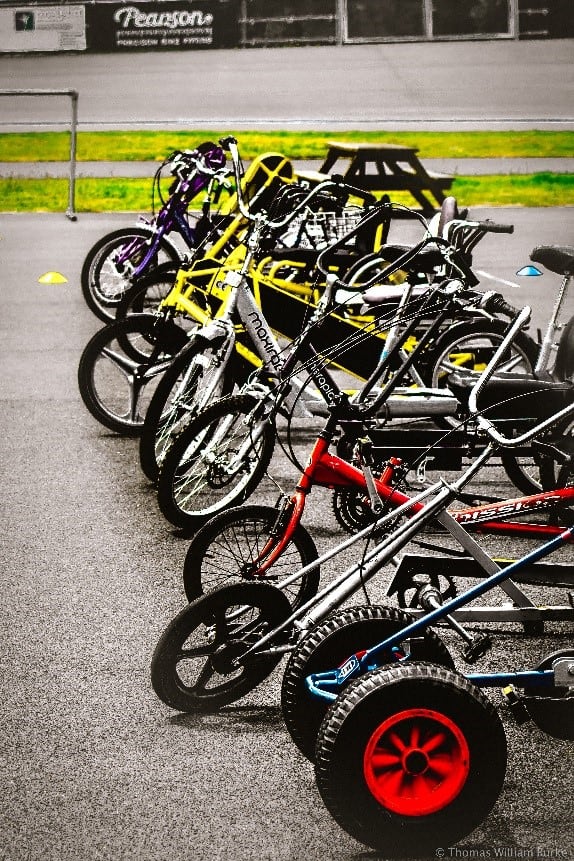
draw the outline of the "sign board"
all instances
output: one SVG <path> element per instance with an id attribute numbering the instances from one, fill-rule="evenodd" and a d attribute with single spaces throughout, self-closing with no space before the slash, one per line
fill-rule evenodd
<path id="1" fill-rule="evenodd" d="M 97 4 L 86 7 L 88 48 L 93 51 L 190 49 L 237 46 L 239 42 L 238 7 L 237 0 L 213 2 L 208 0 L 171 2 L 129 2 L 120 4 L 108 3 Z"/>
<path id="2" fill-rule="evenodd" d="M 0 9 L 0 52 L 28 52 L 37 51 L 42 52 L 71 50 L 82 51 L 86 49 L 85 21 L 85 9 L 84 5 L 16 6 Z"/>

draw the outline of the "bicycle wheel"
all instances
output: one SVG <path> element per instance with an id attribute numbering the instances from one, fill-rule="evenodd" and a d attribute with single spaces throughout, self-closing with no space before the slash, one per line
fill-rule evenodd
<path id="1" fill-rule="evenodd" d="M 281 537 L 281 529 L 269 547 L 270 540 L 280 516 L 278 509 L 270 506 L 248 505 L 229 509 L 211 518 L 194 537 L 188 549 L 184 564 L 183 579 L 186 596 L 191 601 L 203 594 L 238 579 L 261 581 L 271 581 L 281 589 L 281 581 L 298 571 L 318 558 L 317 550 L 311 537 L 302 524 L 298 525 L 291 540 L 279 557 L 264 574 L 258 574 L 258 564 L 264 547 L 268 555 Z M 293 608 L 299 607 L 317 593 L 320 574 L 318 567 L 283 589 Z"/>
<path id="2" fill-rule="evenodd" d="M 393 608 L 365 606 L 343 610 L 312 630 L 298 645 L 290 657 L 284 673 L 281 695 L 283 714 L 288 731 L 300 751 L 310 760 L 314 758 L 317 734 L 328 707 L 328 701 L 311 697 L 305 681 L 309 675 L 334 669 L 339 666 L 351 655 L 360 650 L 369 649 L 403 628 L 414 618 L 405 612 Z M 430 628 L 419 638 L 411 640 L 410 655 L 413 660 L 427 661 L 454 669 L 454 663 L 444 643 Z"/>
<path id="3" fill-rule="evenodd" d="M 170 261 L 155 267 L 136 279 L 124 293 L 117 303 L 115 314 L 115 320 L 121 320 L 131 314 L 140 313 L 148 313 L 157 310 L 160 303 L 169 293 L 173 287 L 179 267 L 179 261 Z M 190 321 L 194 326 L 196 321 Z"/>
<path id="4" fill-rule="evenodd" d="M 426 384 L 435 388 L 448 387 L 448 373 L 462 369 L 479 373 L 485 368 L 500 344 L 508 327 L 504 321 L 496 319 L 482 320 L 464 322 L 454 325 L 439 336 L 434 347 L 425 359 L 424 366 L 421 371 Z M 509 372 L 532 375 L 538 354 L 538 344 L 524 332 L 519 332 L 505 360 L 498 368 L 498 372 Z M 446 419 L 445 421 L 455 425 L 455 420 Z"/>
<path id="5" fill-rule="evenodd" d="M 426 361 L 423 376 L 431 387 L 448 387 L 448 374 L 456 370 L 464 369 L 479 373 L 486 367 L 502 340 L 507 327 L 504 321 L 495 319 L 481 322 L 465 322 L 456 325 L 440 336 L 434 349 Z M 524 457 L 508 450 L 501 454 L 501 461 L 509 479 L 519 490 L 527 494 L 539 492 L 542 488 L 538 461 L 530 456 Z M 531 376 L 537 359 L 539 345 L 524 332 L 520 332 L 512 345 L 505 359 L 498 368 L 498 372 L 510 372 Z M 445 418 L 435 421 L 439 426 L 452 427 L 460 423 L 454 418 Z"/>
<path id="6" fill-rule="evenodd" d="M 172 356 L 179 351 L 187 339 L 184 332 L 173 323 L 150 315 L 134 315 L 121 322 L 108 325 L 94 335 L 84 349 L 78 366 L 78 383 L 82 400 L 91 414 L 104 426 L 117 433 L 128 435 L 136 435 L 140 433 L 147 408 L 160 376 L 168 365 Z M 133 354 L 144 356 L 141 361 L 134 360 Z"/>
<path id="7" fill-rule="evenodd" d="M 423 856 L 430 848 L 453 846 L 481 823 L 496 803 L 505 779 L 507 752 L 505 733 L 497 712 L 482 692 L 457 673 L 428 664 L 409 664 L 375 671 L 350 684 L 329 710 L 321 726 L 317 742 L 315 775 L 321 797 L 332 816 L 345 831 L 364 844 L 385 853 L 385 857 Z"/>
<path id="8" fill-rule="evenodd" d="M 501 459 L 508 476 L 518 489 L 527 495 L 571 485 L 574 478 L 571 463 L 567 459 L 562 463 L 550 453 L 541 451 L 536 452 L 532 457 L 522 457 L 509 450 L 502 450 Z M 551 429 L 543 439 L 570 458 L 574 455 L 574 422 L 570 421 L 556 428 Z"/>
<path id="9" fill-rule="evenodd" d="M 259 419 L 255 407 L 261 402 L 250 396 L 239 395 L 222 398 L 196 416 L 175 440 L 165 455 L 158 479 L 158 501 L 160 509 L 168 521 L 180 528 L 195 529 L 212 515 L 232 505 L 245 501 L 258 484 L 270 463 L 274 446 L 274 427 L 265 418 Z"/>
<path id="10" fill-rule="evenodd" d="M 243 583 L 232 585 L 203 596 L 189 605 L 174 618 L 162 635 L 155 649 L 151 664 L 151 684 L 157 696 L 171 708 L 186 712 L 203 712 L 217 709 L 237 700 L 253 689 L 269 676 L 281 659 L 281 654 L 262 654 L 240 663 L 241 656 L 266 633 L 282 624 L 292 614 L 289 602 L 284 593 L 269 584 L 260 583 L 252 584 Z M 284 643 L 290 634 L 287 627 L 275 644 Z"/>
<path id="11" fill-rule="evenodd" d="M 162 376 L 151 399 L 144 420 L 139 447 L 140 463 L 144 473 L 151 481 L 156 481 L 164 457 L 174 438 L 190 420 L 211 402 L 229 393 L 233 387 L 233 370 L 232 363 L 223 364 L 227 344 L 213 344 L 200 337 L 190 341 Z"/>
<path id="12" fill-rule="evenodd" d="M 98 240 L 86 255 L 81 272 L 81 288 L 86 303 L 92 312 L 100 319 L 105 322 L 113 321 L 119 300 L 131 285 L 131 276 L 149 250 L 150 242 L 154 235 L 153 228 L 139 227 L 117 229 Z M 158 240 L 157 250 L 150 261 L 150 266 L 156 266 L 167 261 L 179 262 L 180 258 L 175 248 L 163 238 Z M 118 261 L 120 254 L 126 258 L 123 262 Z"/>

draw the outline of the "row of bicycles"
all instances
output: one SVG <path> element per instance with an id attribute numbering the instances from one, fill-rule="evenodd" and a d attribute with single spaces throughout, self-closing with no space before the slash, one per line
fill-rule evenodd
<path id="1" fill-rule="evenodd" d="M 150 681 L 164 704 L 183 712 L 216 711 L 259 687 L 286 657 L 280 696 L 286 726 L 299 751 L 315 764 L 316 783 L 326 808 L 345 831 L 367 846 L 399 858 L 452 844 L 472 832 L 493 809 L 505 780 L 508 746 L 499 708 L 484 692 L 497 689 L 516 723 L 532 721 L 551 736 L 574 741 L 574 567 L 546 560 L 573 541 L 574 320 L 561 320 L 574 267 L 574 247 L 541 246 L 532 252 L 531 261 L 562 277 L 546 329 L 536 341 L 529 335 L 530 308 L 514 309 L 497 293 L 482 290 L 472 266 L 472 251 L 487 233 L 512 233 L 511 226 L 473 220 L 448 197 L 432 220 L 332 177 L 312 186 L 299 182 L 288 159 L 270 152 L 243 168 L 236 139 L 226 138 L 168 158 L 173 181 L 156 217 L 143 226 L 104 236 L 88 254 L 81 275 L 87 304 L 105 324 L 87 343 L 77 369 L 80 392 L 88 410 L 107 430 L 139 437 L 140 466 L 157 491 L 158 510 L 189 542 L 182 574 L 187 604 L 167 626 L 153 652 Z M 503 654 L 504 672 L 488 668 L 498 623 L 515 624 L 524 636 L 539 638 L 547 622 L 556 622 L 565 636 L 564 648 L 542 657 L 534 667 L 517 667 Z M 314 486 L 329 492 L 340 538 L 323 553 L 302 521 Z M 512 561 L 488 554 L 480 536 L 528 541 L 528 551 Z M 480 492 L 480 477 L 494 466 L 516 487 L 510 499 Z M 420 232 L 416 243 L 390 243 L 391 226 L 407 218 Z M 267 506 L 251 500 L 265 477 L 278 487 L 278 502 Z M 529 587 L 565 593 L 563 605 L 532 600 Z M 279 454 L 292 470 L 289 490 L 281 489 L 273 468 Z M 385 601 L 372 601 L 376 581 Z M 203 195 L 200 213 L 189 209 Z"/>

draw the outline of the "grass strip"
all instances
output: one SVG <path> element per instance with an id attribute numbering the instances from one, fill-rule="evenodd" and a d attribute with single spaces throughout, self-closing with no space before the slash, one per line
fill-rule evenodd
<path id="1" fill-rule="evenodd" d="M 448 132 L 332 131 L 272 131 L 268 132 L 223 130 L 172 131 L 102 132 L 79 132 L 77 136 L 77 161 L 161 161 L 173 150 L 191 148 L 206 140 L 217 140 L 225 134 L 236 134 L 242 155 L 246 160 L 269 150 L 289 154 L 292 159 L 322 159 L 326 154 L 328 140 L 392 143 L 419 148 L 419 158 L 500 158 L 543 157 L 547 158 L 570 157 L 574 154 L 574 131 L 521 131 Z M 70 136 L 68 132 L 0 133 L 0 161 L 18 162 L 25 161 L 65 161 L 69 158 Z"/>
<path id="2" fill-rule="evenodd" d="M 450 193 L 456 196 L 461 206 L 518 206 L 531 207 L 574 206 L 574 174 L 558 174 L 545 172 L 527 175 L 479 176 L 460 176 L 455 178 Z M 117 178 L 82 178 L 76 180 L 75 208 L 77 212 L 149 212 L 151 204 L 151 181 L 147 179 Z M 0 212 L 61 212 L 66 210 L 68 202 L 68 180 L 55 178 L 27 179 L 10 179 L 0 180 Z M 392 195 L 392 200 L 416 207 L 416 203 L 407 192 Z"/>

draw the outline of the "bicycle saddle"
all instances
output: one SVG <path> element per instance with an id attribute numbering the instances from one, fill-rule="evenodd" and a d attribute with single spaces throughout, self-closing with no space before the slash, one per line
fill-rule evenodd
<path id="1" fill-rule="evenodd" d="M 438 248 L 434 245 L 429 245 L 420 251 L 409 261 L 403 264 L 401 268 L 405 271 L 416 273 L 433 274 L 438 267 L 444 266 L 445 262 L 445 258 Z M 415 247 L 413 246 L 399 244 L 386 244 L 381 246 L 377 253 L 385 261 L 392 264 Z"/>
<path id="2" fill-rule="evenodd" d="M 429 246 L 414 256 L 411 262 L 401 265 L 401 270 L 414 274 L 434 274 L 439 267 L 443 265 L 445 261 L 439 250 Z M 362 293 L 362 300 L 369 305 L 375 305 L 390 301 L 398 300 L 402 296 L 403 288 L 385 284 L 372 286 Z M 391 264 L 411 250 L 411 246 L 405 245 L 383 245 L 378 253 L 385 262 Z M 426 283 L 414 288 L 413 295 L 419 295 L 429 287 Z"/>
<path id="3" fill-rule="evenodd" d="M 489 381 L 480 396 L 478 405 L 481 411 L 486 411 L 487 417 L 493 420 L 508 419 L 519 420 L 541 420 L 557 412 L 572 403 L 574 396 L 574 386 L 567 382 L 536 379 L 525 375 L 508 373 L 499 373 Z M 462 403 L 467 403 L 469 393 L 476 380 L 476 375 L 455 372 L 448 375 L 448 386 Z"/>
<path id="4" fill-rule="evenodd" d="M 534 248 L 529 258 L 535 263 L 539 263 L 554 273 L 562 275 L 574 275 L 574 247 L 570 246 L 539 246 Z"/>
<path id="5" fill-rule="evenodd" d="M 404 285 L 376 285 L 363 292 L 361 295 L 363 302 L 368 305 L 379 305 L 388 302 L 394 302 L 400 300 L 404 292 Z M 420 297 L 428 288 L 427 284 L 422 286 L 415 286 L 412 291 L 411 298 Z"/>

